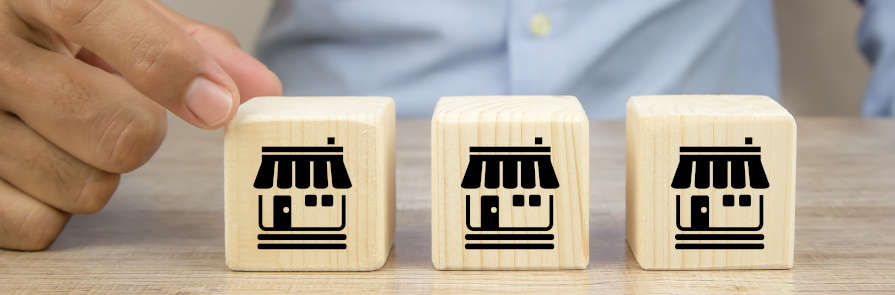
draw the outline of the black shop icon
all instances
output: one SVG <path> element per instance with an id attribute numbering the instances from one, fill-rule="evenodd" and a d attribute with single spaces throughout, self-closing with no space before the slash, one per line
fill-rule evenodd
<path id="1" fill-rule="evenodd" d="M 683 190 L 673 194 L 676 199 L 676 227 L 684 233 L 675 235 L 677 249 L 764 249 L 764 235 L 758 233 L 764 225 L 764 192 L 770 186 L 761 159 L 761 147 L 752 145 L 752 137 L 745 137 L 745 146 L 692 146 L 680 147 L 680 159 L 671 184 L 673 190 Z M 715 214 L 723 214 L 724 218 L 711 218 Z M 689 207 L 682 210 L 682 202 Z"/>
<path id="2" fill-rule="evenodd" d="M 347 194 L 352 185 L 343 158 L 343 147 L 335 145 L 335 138 L 329 137 L 326 146 L 262 146 L 261 163 L 253 184 L 258 194 L 258 226 L 264 233 L 258 235 L 258 249 L 283 249 L 304 250 L 347 249 L 345 227 Z"/>
<path id="3" fill-rule="evenodd" d="M 465 218 L 466 228 L 473 233 L 465 234 L 464 239 L 466 249 L 553 249 L 555 238 L 550 232 L 554 224 L 554 192 L 560 186 L 551 161 L 550 146 L 542 146 L 542 137 L 535 137 L 535 146 L 473 146 L 469 148 L 469 163 L 465 171 L 461 184 L 465 197 Z M 501 224 L 501 215 L 511 213 L 514 221 L 511 225 Z M 478 217 L 478 225 L 473 221 L 473 217 Z"/>

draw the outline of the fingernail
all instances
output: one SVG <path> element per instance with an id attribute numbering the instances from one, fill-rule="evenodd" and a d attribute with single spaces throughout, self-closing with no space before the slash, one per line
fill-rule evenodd
<path id="1" fill-rule="evenodd" d="M 202 77 L 197 77 L 190 85 L 186 93 L 185 103 L 189 110 L 207 125 L 212 126 L 216 126 L 227 118 L 233 106 L 233 97 L 231 93 L 218 85 Z"/>

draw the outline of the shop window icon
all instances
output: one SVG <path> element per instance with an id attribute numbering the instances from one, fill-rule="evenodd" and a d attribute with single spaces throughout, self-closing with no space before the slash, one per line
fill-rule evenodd
<path id="1" fill-rule="evenodd" d="M 345 230 L 347 189 L 352 187 L 343 158 L 343 146 L 334 146 L 336 138 L 328 137 L 326 146 L 262 146 L 261 163 L 252 186 L 259 191 L 258 200 L 258 226 L 263 231 L 271 233 L 258 234 L 258 249 L 324 250 L 329 249 L 347 249 L 347 235 L 341 231 Z M 340 223 L 327 225 L 296 225 L 296 216 L 307 213 L 307 210 L 326 210 L 322 214 L 338 214 Z M 264 225 L 265 197 L 272 201 L 269 213 L 272 218 L 272 224 Z"/>
<path id="2" fill-rule="evenodd" d="M 554 223 L 554 190 L 560 187 L 552 164 L 549 146 L 542 146 L 544 140 L 540 137 L 535 137 L 535 146 L 473 146 L 469 148 L 469 162 L 461 182 L 461 188 L 465 190 L 466 206 L 466 228 L 470 231 L 487 233 L 472 233 L 464 235 L 465 249 L 553 249 L 555 237 L 550 233 L 544 233 L 552 230 Z M 501 225 L 501 214 L 509 210 L 545 210 L 549 211 L 546 220 L 540 220 L 538 225 Z M 478 214 L 479 225 L 473 225 L 472 218 Z M 477 201 L 479 209 L 477 212 L 471 208 Z M 512 193 L 497 194 L 498 189 Z M 501 207 L 501 202 L 511 206 Z"/>
<path id="3" fill-rule="evenodd" d="M 756 233 L 762 229 L 764 220 L 764 195 L 760 193 L 770 186 L 761 161 L 761 147 L 752 145 L 752 137 L 745 137 L 745 146 L 698 146 L 680 147 L 680 158 L 670 188 L 677 190 L 689 190 L 689 194 L 681 192 L 676 194 L 676 228 L 684 233 L 675 235 L 675 249 L 764 249 L 764 235 Z M 713 224 L 711 216 L 720 212 L 746 218 L 723 218 L 728 224 Z M 689 210 L 682 210 L 682 199 L 689 204 Z"/>

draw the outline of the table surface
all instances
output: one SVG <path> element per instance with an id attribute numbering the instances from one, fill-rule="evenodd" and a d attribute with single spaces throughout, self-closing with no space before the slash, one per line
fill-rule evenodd
<path id="1" fill-rule="evenodd" d="M 32 253 L 0 250 L 0 293 L 61 292 L 245 292 L 436 293 L 634 293 L 828 293 L 895 292 L 895 155 L 895 120 L 874 120 L 835 118 L 800 118 L 798 124 L 798 151 L 795 265 L 793 270 L 755 271 L 642 271 L 625 245 L 625 163 L 624 122 L 596 121 L 591 123 L 591 155 L 590 266 L 582 271 L 436 271 L 430 261 L 429 192 L 429 130 L 427 121 L 399 121 L 397 144 L 397 226 L 394 247 L 387 263 L 381 270 L 370 272 L 287 273 L 265 272 L 232 272 L 224 263 L 223 131 L 208 132 L 194 129 L 175 119 L 170 120 L 169 135 L 159 152 L 147 165 L 125 176 L 111 203 L 97 215 L 75 216 L 50 250 Z"/>

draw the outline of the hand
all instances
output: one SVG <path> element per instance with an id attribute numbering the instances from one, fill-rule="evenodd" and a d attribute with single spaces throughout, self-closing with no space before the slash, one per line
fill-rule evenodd
<path id="1" fill-rule="evenodd" d="M 234 115 L 240 103 L 250 97 L 281 94 L 281 84 L 274 74 L 240 49 L 230 33 L 188 19 L 150 0 L 0 0 L 0 249 L 41 250 L 52 244 L 71 214 L 93 213 L 101 209 L 115 190 L 121 174 L 139 167 L 150 158 L 163 140 L 166 130 L 165 108 L 193 125 L 208 129 L 221 127 Z"/>

